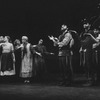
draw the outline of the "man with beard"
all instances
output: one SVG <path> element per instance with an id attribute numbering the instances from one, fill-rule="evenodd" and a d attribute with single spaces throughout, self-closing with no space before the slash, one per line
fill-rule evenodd
<path id="1" fill-rule="evenodd" d="M 61 81 L 60 85 L 66 85 L 64 86 L 69 85 L 72 83 L 72 76 L 73 72 L 72 67 L 72 58 L 73 52 L 72 54 L 71 48 L 74 43 L 74 40 L 72 36 L 70 31 L 68 31 L 68 29 L 67 25 L 64 25 L 64 23 L 61 27 L 62 34 L 57 38 L 56 38 L 52 36 L 50 37 L 49 35 L 50 41 L 51 39 L 54 43 L 54 46 L 58 46 L 59 50 L 58 56 L 59 58 L 59 65 L 61 72 L 62 76 L 61 74 L 62 78 L 62 83 Z"/>

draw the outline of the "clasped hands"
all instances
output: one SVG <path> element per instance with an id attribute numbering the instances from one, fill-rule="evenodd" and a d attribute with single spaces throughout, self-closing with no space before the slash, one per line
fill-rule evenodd
<path id="1" fill-rule="evenodd" d="M 48 36 L 50 40 L 57 41 L 58 41 L 58 38 L 57 38 L 53 36 Z"/>

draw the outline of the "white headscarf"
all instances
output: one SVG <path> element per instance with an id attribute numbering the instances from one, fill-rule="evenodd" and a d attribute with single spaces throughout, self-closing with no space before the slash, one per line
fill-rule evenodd
<path id="1" fill-rule="evenodd" d="M 22 36 L 22 39 L 28 40 L 28 37 L 26 36 Z"/>

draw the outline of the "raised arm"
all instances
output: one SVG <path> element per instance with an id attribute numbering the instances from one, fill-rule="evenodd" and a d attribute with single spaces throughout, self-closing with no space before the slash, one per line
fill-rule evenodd
<path id="1" fill-rule="evenodd" d="M 54 46 L 58 45 L 59 39 L 55 37 L 51 36 L 48 36 L 50 40 L 52 40 L 54 42 Z"/>

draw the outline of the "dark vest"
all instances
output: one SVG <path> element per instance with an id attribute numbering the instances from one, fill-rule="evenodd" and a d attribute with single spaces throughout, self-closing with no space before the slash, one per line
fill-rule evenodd
<path id="1" fill-rule="evenodd" d="M 82 47 L 86 49 L 92 49 L 92 45 L 96 42 L 92 39 L 92 37 L 86 33 L 84 35 L 84 40 L 81 41 Z M 87 32 L 90 33 L 92 35 L 93 35 L 93 31 L 92 32 L 91 30 Z"/>

